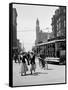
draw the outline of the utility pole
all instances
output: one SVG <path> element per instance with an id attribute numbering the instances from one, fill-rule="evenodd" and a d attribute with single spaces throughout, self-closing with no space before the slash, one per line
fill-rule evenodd
<path id="1" fill-rule="evenodd" d="M 48 40 L 49 38 L 49 27 L 46 28 L 46 29 L 48 32 Z"/>

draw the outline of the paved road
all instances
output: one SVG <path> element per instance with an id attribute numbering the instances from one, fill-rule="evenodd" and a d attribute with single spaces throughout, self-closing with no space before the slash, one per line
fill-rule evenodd
<path id="1" fill-rule="evenodd" d="M 44 70 L 39 67 L 39 63 L 37 59 L 36 61 L 36 64 L 37 68 L 36 69 L 36 73 L 32 75 L 30 75 L 30 71 L 28 71 L 26 76 L 22 76 L 20 75 L 20 71 L 21 63 L 20 66 L 17 62 L 17 64 L 13 62 L 13 85 L 16 86 L 29 85 L 45 84 L 59 83 L 65 83 L 65 66 L 63 65 L 53 65 L 49 64 L 48 66 L 48 70 L 44 69 L 46 70 Z M 30 69 L 30 65 L 28 68 Z"/>

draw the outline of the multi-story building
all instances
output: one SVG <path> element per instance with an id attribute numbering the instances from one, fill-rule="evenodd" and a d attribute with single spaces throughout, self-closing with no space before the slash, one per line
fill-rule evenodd
<path id="1" fill-rule="evenodd" d="M 51 23 L 52 27 L 53 35 L 54 38 L 59 37 L 63 37 L 61 36 L 66 37 L 66 7 L 65 6 L 61 6 L 55 11 L 55 15 L 53 15 L 52 20 L 52 25 Z"/>
<path id="2" fill-rule="evenodd" d="M 36 39 L 35 44 L 42 43 L 46 41 L 47 41 L 48 37 L 50 33 L 46 32 L 42 32 L 44 31 L 40 30 L 39 21 L 37 18 L 36 25 Z"/>
<path id="3" fill-rule="evenodd" d="M 12 32 L 11 30 L 12 34 L 12 47 L 15 48 L 17 47 L 17 13 L 16 8 L 13 8 L 13 13 L 12 11 L 13 16 L 12 19 L 13 17 L 12 22 L 13 20 L 12 25 Z"/>
<path id="4" fill-rule="evenodd" d="M 52 25 L 51 23 L 52 27 L 52 29 L 53 37 L 52 35 L 53 39 L 57 39 L 59 40 L 62 39 L 66 39 L 66 7 L 64 6 L 60 6 L 55 12 L 55 13 L 52 18 Z M 61 43 L 55 43 L 55 52 L 58 52 L 62 50 L 66 50 L 66 40 L 64 43 L 60 42 Z M 58 53 L 55 53 L 55 55 L 56 57 Z"/>

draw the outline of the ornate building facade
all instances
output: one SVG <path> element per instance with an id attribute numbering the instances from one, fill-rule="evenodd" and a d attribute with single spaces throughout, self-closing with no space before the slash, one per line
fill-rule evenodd
<path id="1" fill-rule="evenodd" d="M 51 26 L 52 24 L 53 37 L 53 38 L 60 37 L 66 37 L 66 7 L 65 6 L 61 6 L 55 11 L 55 15 L 53 15 L 52 19 L 52 23 Z"/>

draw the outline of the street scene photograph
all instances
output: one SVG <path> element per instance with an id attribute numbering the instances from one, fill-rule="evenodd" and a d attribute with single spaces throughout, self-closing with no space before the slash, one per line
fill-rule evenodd
<path id="1" fill-rule="evenodd" d="M 12 7 L 12 23 L 11 38 L 12 36 L 11 45 L 11 49 L 12 57 L 11 55 L 12 61 L 12 68 L 13 86 L 21 86 L 38 85 L 42 85 L 59 84 L 65 84 L 66 82 L 66 6 L 42 5 L 23 4 L 22 4 L 13 4 Z"/>

